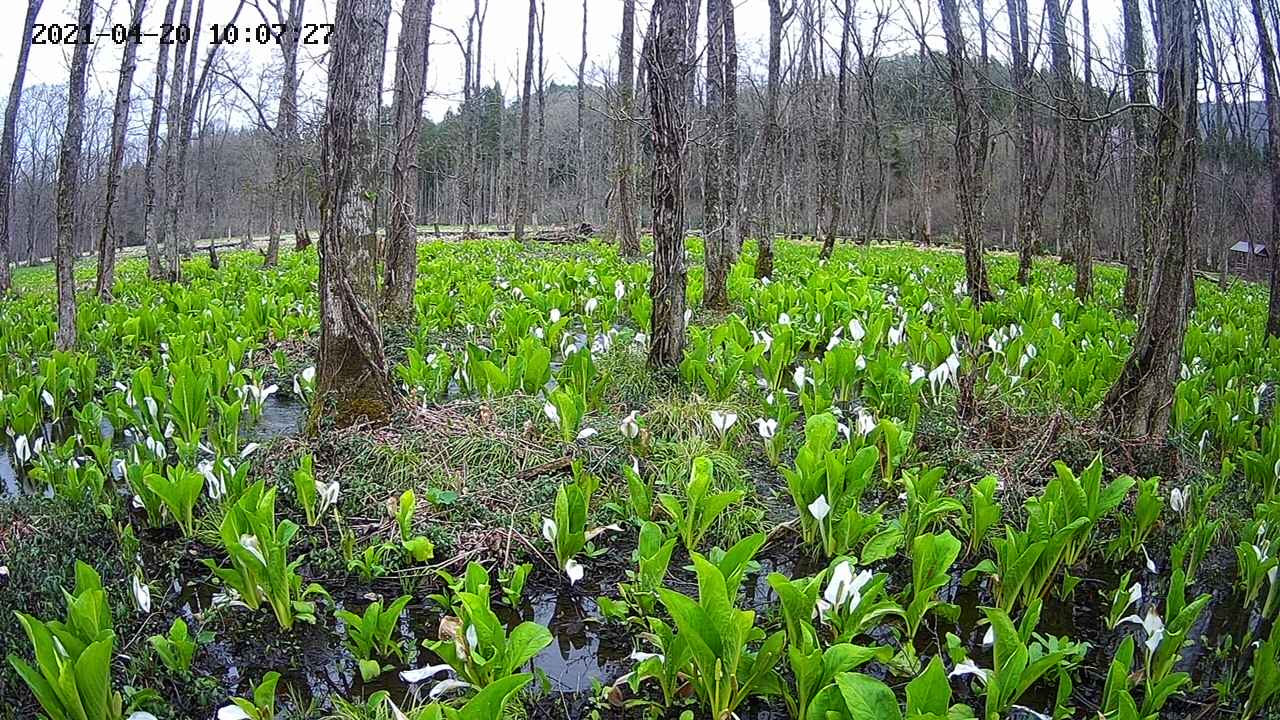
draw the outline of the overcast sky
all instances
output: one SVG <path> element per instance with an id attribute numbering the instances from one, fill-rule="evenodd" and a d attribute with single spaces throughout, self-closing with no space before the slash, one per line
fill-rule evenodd
<path id="1" fill-rule="evenodd" d="M 463 39 L 473 0 L 436 0 L 428 88 L 427 114 L 437 119 L 460 98 L 463 71 L 462 54 L 453 38 L 444 28 L 453 28 Z M 518 85 L 517 69 L 523 61 L 528 7 L 526 0 L 488 0 L 483 61 L 486 80 L 497 79 L 512 98 Z M 582 0 L 546 0 L 545 61 L 548 82 L 575 83 L 582 28 Z M 595 74 L 616 64 L 622 0 L 588 0 L 588 73 Z M 736 18 L 743 72 L 761 72 L 768 29 L 767 0 L 738 0 Z M 24 24 L 26 0 L 0 0 L 0 96 L 7 95 L 22 33 L 31 32 Z M 897 19 L 885 34 L 901 50 L 911 38 L 903 8 L 926 7 L 930 33 L 937 33 L 935 0 L 859 0 L 854 3 L 867 29 L 875 2 L 892 9 Z M 38 45 L 32 49 L 26 84 L 65 83 L 70 46 Z M 93 46 L 89 93 L 115 94 L 120 48 L 103 39 Z M 234 66 L 249 76 L 279 60 L 276 45 L 259 46 L 241 43 L 227 53 Z M 1119 0 L 1092 0 L 1096 44 L 1108 47 L 1120 28 Z M 304 94 L 320 97 L 323 93 L 322 48 L 304 48 L 300 69 Z M 209 46 L 209 25 L 229 22 L 237 0 L 206 0 L 200 50 L 202 57 Z M 135 77 L 135 97 L 150 95 L 157 44 L 150 38 L 139 49 L 139 69 Z M 77 0 L 46 0 L 37 22 L 73 22 Z M 128 23 L 128 0 L 98 0 L 97 24 L 104 27 L 103 18 L 109 16 L 111 23 Z M 329 22 L 337 0 L 307 0 L 306 22 Z M 164 0 L 149 0 L 144 30 L 157 31 L 163 16 Z M 402 0 L 393 0 L 388 63 L 392 62 Z M 1004 17 L 994 17 L 993 22 L 992 52 L 1002 53 Z M 242 27 L 253 27 L 262 21 L 250 2 L 236 23 Z M 637 36 L 643 32 L 651 0 L 638 0 Z M 1004 3 L 987 3 L 989 12 L 1001 10 Z M 1032 1 L 1032 15 L 1039 15 L 1038 2 Z M 385 85 L 392 85 L 390 68 Z"/>

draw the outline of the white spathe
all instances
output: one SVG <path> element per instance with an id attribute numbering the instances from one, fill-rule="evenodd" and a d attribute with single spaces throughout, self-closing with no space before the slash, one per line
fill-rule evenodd
<path id="1" fill-rule="evenodd" d="M 737 421 L 738 417 L 736 413 L 711 410 L 709 414 L 713 427 L 722 435 L 726 433 Z"/>
<path id="2" fill-rule="evenodd" d="M 807 506 L 809 512 L 820 524 L 829 513 L 831 508 L 824 494 L 819 496 L 814 501 Z"/>
<path id="3" fill-rule="evenodd" d="M 637 415 L 638 411 L 633 410 L 620 422 L 619 429 L 620 433 L 628 440 L 633 440 L 638 436 L 640 428 L 638 424 Z"/>

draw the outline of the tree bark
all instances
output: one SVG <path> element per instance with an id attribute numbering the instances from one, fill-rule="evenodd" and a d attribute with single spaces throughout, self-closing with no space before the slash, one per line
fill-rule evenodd
<path id="1" fill-rule="evenodd" d="M 778 106 L 781 81 L 781 43 L 784 18 L 780 0 L 769 0 L 770 26 L 768 60 L 768 81 L 765 112 L 765 166 L 762 185 L 762 217 L 755 274 L 758 279 L 771 277 L 774 265 L 773 244 L 779 192 L 777 179 L 781 171 L 780 145 L 781 139 L 781 129 Z"/>
<path id="2" fill-rule="evenodd" d="M 297 105 L 298 76 L 297 71 L 298 36 L 290 32 L 283 32 L 279 40 L 283 64 L 275 137 L 276 153 L 271 194 L 268 247 L 263 262 L 263 267 L 273 267 L 278 264 L 282 227 L 282 216 L 289 204 L 289 199 L 293 194 L 293 181 L 300 164 L 297 159 L 298 110 Z M 277 0 L 275 7 L 278 22 L 290 28 L 301 26 L 305 0 L 290 0 L 287 17 L 281 7 L 282 0 Z M 294 215 L 295 247 L 303 224 L 300 215 Z"/>
<path id="3" fill-rule="evenodd" d="M 588 186 L 586 169 L 585 124 L 585 77 L 587 52 L 588 2 L 583 0 L 582 15 L 581 53 L 578 68 L 578 79 L 576 93 L 577 111 L 576 115 L 575 172 L 577 190 L 575 204 L 575 214 L 580 223 L 586 223 L 586 199 Z"/>
<path id="4" fill-rule="evenodd" d="M 386 36 L 391 0 L 340 0 L 336 10 L 328 82 L 328 96 L 321 148 L 322 193 L 319 249 L 320 267 L 321 338 L 317 368 L 317 407 L 333 409 L 333 417 L 340 427 L 365 419 L 383 419 L 391 410 L 392 398 L 377 311 L 377 232 L 374 223 L 374 192 L 379 182 L 375 139 L 379 118 L 379 101 L 383 59 L 376 38 Z"/>
<path id="5" fill-rule="evenodd" d="M 703 238 L 705 267 L 703 301 L 704 307 L 720 311 L 728 308 L 727 279 L 730 263 L 727 229 L 727 219 L 721 199 L 725 173 L 721 160 L 724 152 L 724 100 L 725 82 L 724 53 L 725 49 L 724 26 L 722 20 L 723 0 L 707 0 L 706 17 L 707 40 L 706 59 L 706 136 L 708 140 L 704 149 L 703 196 Z"/>
<path id="6" fill-rule="evenodd" d="M 743 226 L 741 222 L 739 201 L 741 168 L 740 148 L 738 136 L 738 75 L 739 59 L 736 39 L 735 0 L 721 0 L 722 6 L 721 12 L 724 38 L 724 76 L 722 106 L 722 145 L 720 165 L 723 173 L 721 207 L 725 222 L 725 236 L 730 268 L 737 262 L 743 241 Z"/>
<path id="7" fill-rule="evenodd" d="M 1126 313 L 1137 313 L 1140 301 L 1145 300 L 1150 260 L 1154 251 L 1155 205 L 1146 195 L 1152 187 L 1152 144 L 1149 83 L 1147 75 L 1145 38 L 1139 0 L 1122 0 L 1124 31 L 1125 70 L 1128 78 L 1128 94 L 1134 164 L 1132 180 L 1136 232 L 1130 235 L 1126 251 L 1126 276 L 1123 293 L 1123 306 Z"/>
<path id="8" fill-rule="evenodd" d="M 828 258 L 832 255 L 842 216 L 845 145 L 847 133 L 847 86 L 849 42 L 853 27 L 853 9 L 851 0 L 845 0 L 842 14 L 841 37 L 838 63 L 836 105 L 835 117 L 836 135 L 834 146 L 831 150 L 833 166 L 825 190 L 822 194 L 827 210 L 824 222 L 824 237 L 820 257 Z"/>
<path id="9" fill-rule="evenodd" d="M 1046 0 L 1046 11 L 1050 28 L 1051 62 L 1054 80 L 1057 120 L 1062 145 L 1064 180 L 1063 217 L 1062 230 L 1070 233 L 1065 242 L 1073 257 L 1076 271 L 1075 294 L 1081 300 L 1087 299 L 1092 292 L 1092 239 L 1086 219 L 1089 213 L 1084 163 L 1085 151 L 1082 122 L 1078 118 L 1081 113 L 1074 72 L 1070 43 L 1060 0 Z"/>
<path id="10" fill-rule="evenodd" d="M 1031 71 L 1029 60 L 1029 16 L 1027 0 L 1007 0 L 1007 13 L 1009 18 L 1011 58 L 1010 74 L 1013 93 L 1014 118 L 1013 131 L 1020 180 L 1018 193 L 1015 226 L 1015 242 L 1019 255 L 1017 282 L 1024 287 L 1028 285 L 1034 254 L 1039 243 L 1040 223 L 1038 199 L 1040 182 L 1034 144 L 1035 128 L 1030 85 Z"/>
<path id="11" fill-rule="evenodd" d="M 534 53 L 537 12 L 536 0 L 529 0 L 528 24 L 519 135 L 519 165 L 517 185 L 517 206 L 514 227 L 514 238 L 518 243 L 524 239 L 524 228 L 529 216 L 530 208 L 529 163 L 529 150 Z"/>
<path id="12" fill-rule="evenodd" d="M 651 117 L 651 136 L 654 152 L 651 180 L 651 197 L 654 242 L 653 269 L 650 288 L 652 303 L 650 348 L 648 360 L 651 367 L 672 370 L 682 361 L 686 337 L 685 298 L 687 275 L 684 256 L 684 152 L 688 131 L 684 120 L 689 82 L 686 47 L 685 9 L 683 0 L 656 0 L 650 18 L 651 52 L 646 59 Z"/>
<path id="13" fill-rule="evenodd" d="M 3 134 L 0 140 L 0 295 L 8 293 L 12 285 L 11 273 L 10 224 L 11 200 L 16 150 L 16 124 L 32 41 L 32 32 L 23 32 L 14 76 L 5 112 Z M 29 0 L 24 28 L 31 28 L 43 4 L 43 0 Z"/>
<path id="14" fill-rule="evenodd" d="M 117 244 L 112 232 L 114 204 L 120 181 L 131 99 L 132 83 L 137 64 L 136 57 L 138 43 L 127 42 L 123 50 L 114 109 L 111 136 L 111 151 L 107 176 L 102 226 L 98 244 L 98 261 L 95 292 L 103 302 L 110 302 L 112 298 Z M 132 0 L 130 27 L 140 27 L 147 0 Z"/>
<path id="15" fill-rule="evenodd" d="M 634 111 L 635 95 L 634 44 L 635 0 L 623 0 L 622 30 L 619 51 L 619 118 L 615 121 L 616 163 L 614 170 L 615 194 L 613 206 L 616 219 L 613 223 L 616 229 L 620 253 L 627 258 L 637 258 L 641 252 L 640 240 L 636 228 L 636 217 L 633 158 L 635 149 L 632 115 Z"/>
<path id="16" fill-rule="evenodd" d="M 430 31 L 434 0 L 406 0 L 402 13 L 402 24 L 398 45 L 395 76 L 395 99 L 392 113 L 395 130 L 393 166 L 390 184 L 389 221 L 385 266 L 383 310 L 404 318 L 413 316 L 417 261 L 418 149 L 430 43 Z"/>
<path id="17" fill-rule="evenodd" d="M 74 267 L 76 252 L 75 235 L 83 135 L 83 118 L 89 43 L 82 39 L 92 31 L 94 0 L 78 0 L 77 30 L 82 38 L 73 48 L 68 86 L 67 115 L 60 153 L 57 187 L 57 232 L 55 256 L 58 325 L 55 339 L 57 349 L 65 351 L 74 348 L 77 336 Z"/>
<path id="18" fill-rule="evenodd" d="M 1150 186 L 1139 196 L 1151 203 L 1155 226 L 1150 283 L 1131 355 L 1103 403 L 1102 416 L 1115 431 L 1129 437 L 1163 440 L 1167 434 L 1187 322 L 1194 295 L 1191 255 L 1195 200 L 1195 183 L 1200 130 L 1198 114 L 1198 28 L 1194 0 L 1159 0 L 1160 22 L 1158 53 L 1160 112 L 1155 131 L 1155 152 Z"/>
<path id="19" fill-rule="evenodd" d="M 975 136 L 970 82 L 973 77 L 966 58 L 965 42 L 956 0 L 940 0 L 942 24 L 946 40 L 949 75 L 955 109 L 955 137 L 954 144 L 956 167 L 955 177 L 957 204 L 960 216 L 959 229 L 964 250 L 966 273 L 966 290 L 976 306 L 992 298 L 988 283 L 982 247 L 983 219 L 983 183 L 985 171 L 987 132 L 978 132 L 976 143 Z M 985 17 L 979 23 L 985 24 Z"/>
<path id="20" fill-rule="evenodd" d="M 166 121 L 165 192 L 164 208 L 161 221 L 163 233 L 162 240 L 166 267 L 163 272 L 168 281 L 177 282 L 179 269 L 177 240 L 178 188 L 183 181 L 183 169 L 180 164 L 179 151 L 183 114 L 184 86 L 187 64 L 182 52 L 189 43 L 179 42 L 174 43 L 174 65 L 169 90 L 170 95 Z M 183 0 L 180 24 L 190 26 L 192 0 Z"/>
<path id="21" fill-rule="evenodd" d="M 1280 337 L 1280 245 L 1276 245 L 1280 237 L 1280 87 L 1277 80 L 1276 52 L 1261 0 L 1250 0 L 1252 13 L 1259 44 L 1264 94 L 1264 102 L 1267 120 L 1267 163 L 1270 179 L 1271 206 L 1268 248 L 1270 252 L 1269 299 L 1266 332 L 1268 337 Z M 1249 249 L 1251 256 L 1253 252 L 1252 245 Z"/>
<path id="22" fill-rule="evenodd" d="M 158 55 L 147 140 L 147 153 L 144 171 L 144 195 L 143 228 L 148 261 L 149 278 L 159 280 L 163 274 L 159 242 L 159 231 L 156 206 L 157 198 L 156 176 L 161 158 L 161 150 L 159 137 L 164 105 L 164 99 L 168 70 L 170 44 L 161 44 L 158 48 Z M 178 0 L 167 0 L 163 26 L 172 26 Z M 177 56 L 175 47 L 175 63 Z M 163 217 L 158 222 L 163 223 Z"/>

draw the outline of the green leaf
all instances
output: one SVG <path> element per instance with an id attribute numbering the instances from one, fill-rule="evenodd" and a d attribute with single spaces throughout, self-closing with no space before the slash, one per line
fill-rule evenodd
<path id="1" fill-rule="evenodd" d="M 849 720 L 900 720 L 902 716 L 896 697 L 891 688 L 875 678 L 859 673 L 843 673 L 836 676 L 836 682 L 848 713 Z"/>

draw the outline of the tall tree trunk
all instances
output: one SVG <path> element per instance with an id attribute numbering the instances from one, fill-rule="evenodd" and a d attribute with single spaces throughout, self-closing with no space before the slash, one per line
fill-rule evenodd
<path id="1" fill-rule="evenodd" d="M 722 21 L 724 37 L 724 76 L 721 118 L 722 143 L 720 164 L 723 174 L 721 206 L 725 224 L 725 235 L 730 270 L 739 257 L 743 238 L 743 226 L 740 219 L 739 197 L 740 192 L 741 161 L 738 134 L 738 59 L 734 0 L 722 0 Z"/>
<path id="2" fill-rule="evenodd" d="M 1064 240 L 1074 259 L 1076 272 L 1075 293 L 1078 299 L 1088 299 L 1092 289 L 1092 240 L 1087 223 L 1081 223 L 1082 216 L 1089 213 L 1084 162 L 1085 151 L 1082 122 L 1078 119 L 1081 113 L 1074 73 L 1070 42 L 1060 0 L 1046 0 L 1046 11 L 1050 28 L 1051 59 L 1058 126 L 1062 144 L 1064 179 L 1063 231 L 1071 234 Z"/>
<path id="3" fill-rule="evenodd" d="M 0 142 L 0 295 L 8 293 L 11 288 L 10 212 L 13 203 L 11 198 L 16 150 L 16 124 L 32 41 L 32 33 L 23 31 L 14 76 L 5 112 L 3 132 Z M 31 28 L 43 4 L 43 0 L 29 0 L 24 28 Z"/>
<path id="4" fill-rule="evenodd" d="M 547 175 L 545 137 L 545 103 L 546 95 L 544 53 L 543 41 L 545 24 L 546 0 L 540 0 L 537 27 L 537 86 L 538 108 L 536 147 L 537 151 L 534 163 L 530 216 L 532 224 L 536 226 L 544 222 L 545 199 L 548 188 L 546 181 Z"/>
<path id="5" fill-rule="evenodd" d="M 159 212 L 161 217 L 157 218 L 157 176 L 161 163 L 160 126 L 162 121 L 166 83 L 168 79 L 169 44 L 160 44 L 158 48 L 158 55 L 147 140 L 147 153 L 144 171 L 144 189 L 143 230 L 148 261 L 149 278 L 159 280 L 163 275 L 160 247 L 159 243 L 160 227 L 163 223 L 163 208 Z M 172 26 L 178 0 L 167 0 L 163 26 Z M 167 168 L 168 143 L 166 139 L 165 162 Z M 175 48 L 175 62 L 177 62 L 177 52 Z"/>
<path id="6" fill-rule="evenodd" d="M 1160 113 L 1155 130 L 1155 153 L 1150 185 L 1139 195 L 1153 207 L 1155 223 L 1150 283 L 1131 355 L 1103 403 L 1102 414 L 1115 431 L 1128 437 L 1161 440 L 1167 435 L 1187 321 L 1194 300 L 1192 250 L 1196 171 L 1200 131 L 1198 116 L 1198 28 L 1194 0 L 1159 0 L 1158 65 L 1159 69 Z"/>
<path id="7" fill-rule="evenodd" d="M 83 117 L 89 42 L 81 41 L 74 45 L 68 82 L 67 115 L 60 153 L 57 186 L 57 232 L 55 256 L 58 325 L 56 335 L 56 345 L 59 350 L 70 350 L 75 346 L 77 333 L 74 264 L 77 253 L 75 240 L 76 216 L 79 191 L 83 133 Z M 91 34 L 92 30 L 94 4 L 93 0 L 79 0 L 77 22 L 77 29 L 82 38 Z"/>
<path id="8" fill-rule="evenodd" d="M 724 152 L 723 107 L 725 85 L 724 60 L 724 26 L 722 20 L 723 0 L 707 0 L 706 17 L 707 40 L 706 59 L 706 136 L 708 140 L 704 149 L 703 194 L 703 233 L 705 265 L 703 303 L 708 309 L 723 310 L 728 308 L 727 282 L 730 260 L 726 222 L 727 218 L 721 197 L 725 173 L 721 160 Z"/>
<path id="9" fill-rule="evenodd" d="M 114 204 L 120 180 L 131 99 L 132 83 L 137 64 L 136 57 L 138 43 L 128 42 L 123 49 L 113 116 L 111 136 L 111 151 L 108 167 L 102 225 L 98 245 L 98 261 L 95 292 L 103 302 L 111 302 L 117 245 L 112 232 Z M 146 0 L 132 0 L 130 27 L 140 27 L 145 9 Z"/>
<path id="10" fill-rule="evenodd" d="M 578 77 L 576 93 L 577 110 L 576 119 L 575 168 L 576 188 L 575 215 L 580 223 L 586 223 L 586 199 L 587 191 L 586 154 L 584 128 L 585 122 L 585 75 L 587 54 L 588 1 L 583 0 L 582 15 L 581 53 L 578 68 Z"/>
<path id="11" fill-rule="evenodd" d="M 529 0 L 528 23 L 519 134 L 519 166 L 517 184 L 517 206 L 514 227 L 514 239 L 518 242 L 524 240 L 524 230 L 530 210 L 529 163 L 529 151 L 531 108 L 531 94 L 533 78 L 534 50 L 537 13 L 536 0 Z"/>
<path id="12" fill-rule="evenodd" d="M 762 184 L 762 220 L 758 243 L 758 252 L 755 273 L 757 278 L 772 277 L 774 263 L 773 242 L 778 204 L 778 177 L 781 171 L 780 145 L 781 141 L 781 128 L 778 105 L 781 80 L 781 44 L 784 16 L 781 7 L 781 0 L 769 0 L 770 26 L 768 60 L 768 81 L 765 114 L 765 165 Z"/>
<path id="13" fill-rule="evenodd" d="M 983 184 L 988 140 L 986 132 L 977 132 L 975 137 L 970 83 L 973 77 L 966 58 L 966 48 L 957 0 L 940 0 L 942 24 L 946 40 L 949 75 L 953 98 L 956 124 L 954 146 L 956 162 L 955 182 L 957 204 L 960 216 L 959 227 L 965 258 L 967 291 L 976 306 L 991 298 L 982 250 L 983 217 Z M 986 25 L 984 17 L 979 25 Z"/>
<path id="14" fill-rule="evenodd" d="M 1010 70 L 1014 111 L 1014 141 L 1016 148 L 1019 177 L 1019 184 L 1015 225 L 1015 244 L 1018 249 L 1019 259 L 1017 282 L 1023 286 L 1028 286 L 1033 257 L 1039 241 L 1040 224 L 1038 199 L 1040 182 L 1034 144 L 1035 131 L 1030 84 L 1031 70 L 1029 63 L 1029 16 L 1027 0 L 1006 0 L 1010 29 L 1011 65 Z"/>
<path id="15" fill-rule="evenodd" d="M 402 14 L 402 27 L 398 43 L 395 77 L 395 99 L 392 113 L 395 130 L 395 142 L 389 206 L 390 217 L 384 283 L 384 310 L 402 317 L 411 317 L 414 307 L 417 261 L 418 148 L 430 42 L 430 31 L 434 0 L 406 0 Z"/>
<path id="16" fill-rule="evenodd" d="M 297 159 L 297 102 L 298 79 L 297 70 L 298 36 L 285 31 L 280 38 L 280 49 L 283 61 L 277 119 L 274 137 L 276 153 L 271 191 L 268 246 L 263 263 L 263 267 L 273 267 L 278 264 L 283 218 L 294 192 L 294 176 L 300 164 Z M 280 4 L 276 4 L 277 22 L 289 27 L 300 27 L 306 0 L 290 0 L 287 18 Z M 295 246 L 302 223 L 299 217 L 294 217 Z"/>
<path id="17" fill-rule="evenodd" d="M 317 371 L 317 408 L 331 409 L 340 427 L 364 419 L 381 419 L 391 411 L 392 398 L 377 311 L 377 232 L 374 223 L 374 192 L 379 183 L 375 136 L 378 125 L 383 58 L 377 38 L 386 36 L 391 0 L 340 0 L 336 10 L 328 82 L 328 95 L 321 147 L 322 187 L 319 289 L 321 309 L 321 336 Z"/>
<path id="18" fill-rule="evenodd" d="M 841 222 L 843 200 L 843 182 L 845 159 L 845 145 L 847 133 L 847 86 L 849 45 L 854 23 L 852 0 L 845 0 L 842 14 L 841 37 L 838 65 L 835 113 L 836 138 L 832 150 L 832 167 L 825 191 L 821 193 L 826 209 L 823 244 L 820 253 L 820 258 L 829 258 L 833 252 L 836 238 Z"/>
<path id="19" fill-rule="evenodd" d="M 684 152 L 688 131 L 684 119 L 688 91 L 685 12 L 684 0 L 655 0 L 650 21 L 651 53 L 646 59 L 651 117 L 651 138 L 654 150 L 651 183 L 651 197 L 654 242 L 653 267 L 650 289 L 652 305 L 649 365 L 655 368 L 674 369 L 682 360 L 686 337 L 685 298 L 687 275 L 684 258 Z"/>
<path id="20" fill-rule="evenodd" d="M 614 223 L 617 235 L 620 253 L 627 258 L 639 257 L 641 250 L 639 237 L 636 227 L 636 210 L 634 184 L 635 171 L 632 166 L 635 147 L 632 115 L 634 111 L 635 100 L 634 45 L 635 0 L 623 0 L 622 30 L 619 49 L 619 118 L 615 121 L 616 164 L 614 171 L 615 193 L 613 205 Z"/>
<path id="21" fill-rule="evenodd" d="M 187 60 L 182 53 L 189 43 L 175 42 L 174 47 L 174 64 L 169 90 L 170 95 L 166 119 L 165 160 L 165 201 L 161 218 L 162 238 L 166 267 L 163 273 L 170 282 L 178 281 L 177 216 L 178 212 L 177 199 L 178 186 L 183 182 L 183 171 L 178 158 L 183 117 L 184 84 L 187 67 Z M 184 0 L 179 23 L 189 27 L 191 18 L 192 0 Z"/>
<path id="22" fill-rule="evenodd" d="M 1137 312 L 1140 302 L 1145 301 L 1154 243 L 1156 204 L 1146 196 L 1153 186 L 1153 137 L 1151 131 L 1150 93 L 1147 71 L 1145 37 L 1139 0 L 1121 0 L 1123 10 L 1125 66 L 1127 78 L 1132 150 L 1134 154 L 1134 168 L 1132 178 L 1132 191 L 1136 221 L 1136 232 L 1130 234 L 1126 250 L 1126 276 L 1123 294 L 1123 308 L 1129 314 Z"/>
<path id="23" fill-rule="evenodd" d="M 1258 38 L 1261 60 L 1265 107 L 1267 119 L 1267 162 L 1270 179 L 1271 206 L 1268 248 L 1270 252 L 1269 300 L 1266 333 L 1268 337 L 1280 337 L 1280 169 L 1280 87 L 1277 80 L 1277 61 L 1276 52 L 1261 0 L 1250 0 L 1254 23 Z M 1253 251 L 1252 245 L 1249 250 L 1252 257 Z"/>

